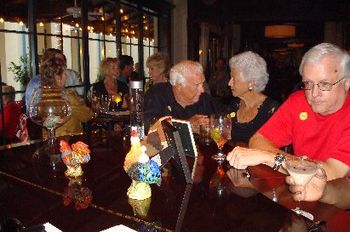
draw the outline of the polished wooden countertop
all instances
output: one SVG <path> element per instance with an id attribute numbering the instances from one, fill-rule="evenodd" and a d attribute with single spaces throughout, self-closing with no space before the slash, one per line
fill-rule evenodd
<path id="1" fill-rule="evenodd" d="M 263 165 L 249 168 L 250 178 L 248 179 L 244 172 L 227 167 L 226 163 L 220 166 L 209 157 L 216 152 L 216 145 L 205 146 L 198 144 L 200 157 L 197 165 L 193 185 L 187 185 L 182 179 L 177 170 L 168 165 L 167 174 L 163 178 L 161 187 L 153 185 L 151 201 L 137 202 L 128 199 L 126 192 L 132 182 L 122 168 L 125 155 L 129 148 L 128 140 L 121 137 L 100 137 L 96 135 L 84 135 L 79 137 L 65 137 L 71 143 L 78 140 L 82 140 L 89 144 L 92 151 L 90 162 L 83 166 L 84 175 L 80 183 L 71 183 L 64 175 L 65 167 L 62 163 L 54 170 L 48 164 L 48 158 L 44 156 L 35 157 L 35 151 L 43 145 L 39 142 L 5 149 L 0 151 L 0 221 L 10 218 L 17 218 L 27 227 L 42 223 L 49 222 L 63 231 L 99 231 L 115 225 L 122 224 L 139 231 L 285 231 L 288 227 L 292 231 L 303 231 L 313 223 L 295 214 L 291 209 L 296 206 L 284 182 L 284 176 Z M 335 207 L 317 202 L 310 203 L 302 202 L 301 208 L 312 213 L 315 217 L 315 221 L 325 221 L 328 231 L 347 231 L 350 224 L 350 214 Z M 75 191 L 77 200 L 84 194 L 91 194 L 92 200 L 86 209 L 77 209 L 74 200 L 68 205 L 67 194 Z M 189 164 L 194 163 L 192 158 L 188 158 Z M 232 149 L 226 145 L 226 150 Z"/>

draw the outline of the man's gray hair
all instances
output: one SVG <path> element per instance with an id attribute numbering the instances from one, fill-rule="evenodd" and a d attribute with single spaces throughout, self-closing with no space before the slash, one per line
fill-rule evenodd
<path id="1" fill-rule="evenodd" d="M 339 79 L 344 78 L 349 78 L 350 74 L 350 56 L 348 53 L 337 46 L 333 44 L 327 43 L 322 43 L 313 47 L 308 51 L 305 53 L 303 57 L 299 68 L 299 72 L 302 77 L 303 75 L 303 69 L 306 63 L 314 63 L 318 62 L 323 58 L 327 56 L 333 56 L 336 60 L 337 58 L 340 65 L 341 70 L 339 70 Z"/>
<path id="2" fill-rule="evenodd" d="M 242 73 L 241 77 L 242 81 L 249 82 L 255 82 L 255 89 L 260 92 L 264 90 L 269 79 L 269 75 L 267 72 L 267 66 L 265 60 L 261 56 L 256 53 L 250 51 L 246 51 L 236 55 L 231 58 L 229 62 L 230 69 L 236 68 Z"/>
<path id="3" fill-rule="evenodd" d="M 203 73 L 203 69 L 202 65 L 198 62 L 189 60 L 183 60 L 173 66 L 170 71 L 169 76 L 169 81 L 172 86 L 176 86 L 174 85 L 179 84 L 185 86 L 186 86 L 188 81 L 188 77 L 192 76 L 195 74 L 199 74 L 204 75 Z"/>

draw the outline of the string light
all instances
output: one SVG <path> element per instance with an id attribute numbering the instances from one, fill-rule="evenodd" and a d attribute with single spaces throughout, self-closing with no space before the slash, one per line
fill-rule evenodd
<path id="1" fill-rule="evenodd" d="M 23 21 L 21 21 L 18 23 L 22 26 L 24 24 Z"/>
<path id="2" fill-rule="evenodd" d="M 122 8 L 120 10 L 121 15 L 122 14 L 124 13 L 124 12 Z"/>
<path id="3" fill-rule="evenodd" d="M 41 21 L 39 24 L 40 27 L 43 27 L 44 25 L 43 21 L 42 23 Z"/>
<path id="4" fill-rule="evenodd" d="M 4 18 L 1 17 L 0 19 L 0 23 L 4 23 Z"/>

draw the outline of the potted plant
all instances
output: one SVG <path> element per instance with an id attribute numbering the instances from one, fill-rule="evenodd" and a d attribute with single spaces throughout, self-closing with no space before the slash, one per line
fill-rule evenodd
<path id="1" fill-rule="evenodd" d="M 19 58 L 19 63 L 17 64 L 14 62 L 10 62 L 10 64 L 8 70 L 14 74 L 14 79 L 15 81 L 20 83 L 22 89 L 25 89 L 27 85 L 30 80 L 30 66 L 29 59 L 28 55 L 24 55 Z"/>

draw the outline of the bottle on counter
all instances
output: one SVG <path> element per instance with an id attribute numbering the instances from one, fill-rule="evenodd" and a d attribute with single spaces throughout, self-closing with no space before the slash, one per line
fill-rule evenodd
<path id="1" fill-rule="evenodd" d="M 130 118 L 130 124 L 131 128 L 136 126 L 138 137 L 143 140 L 145 134 L 144 129 L 144 98 L 143 81 L 141 80 L 131 80 L 129 84 L 129 92 L 130 100 L 129 104 Z"/>

